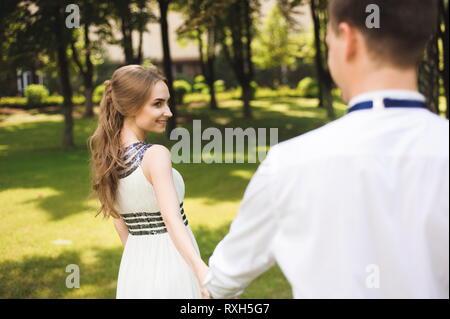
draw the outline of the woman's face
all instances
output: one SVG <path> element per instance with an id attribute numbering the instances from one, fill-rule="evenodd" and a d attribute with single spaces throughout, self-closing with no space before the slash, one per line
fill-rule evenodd
<path id="1" fill-rule="evenodd" d="M 149 100 L 145 104 L 135 117 L 136 125 L 141 129 L 147 132 L 162 133 L 164 132 L 167 124 L 168 119 L 173 115 L 170 110 L 168 103 L 170 96 L 168 88 L 164 81 L 158 81 L 154 86 Z"/>

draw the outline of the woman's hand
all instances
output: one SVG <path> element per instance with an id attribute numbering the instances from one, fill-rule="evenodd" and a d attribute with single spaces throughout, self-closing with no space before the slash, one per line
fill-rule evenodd
<path id="1" fill-rule="evenodd" d="M 203 283 L 209 270 L 209 268 L 203 261 L 196 270 L 196 276 L 199 282 L 201 294 L 203 299 L 211 299 L 209 293 Z"/>
<path id="2" fill-rule="evenodd" d="M 203 299 L 211 299 L 211 298 L 208 291 L 207 290 L 205 286 L 201 286 L 200 291 L 201 291 L 201 295 Z"/>

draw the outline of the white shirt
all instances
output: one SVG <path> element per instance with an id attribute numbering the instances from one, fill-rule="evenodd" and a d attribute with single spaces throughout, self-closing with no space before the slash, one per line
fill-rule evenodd
<path id="1" fill-rule="evenodd" d="M 291 286 L 294 298 L 449 298 L 449 122 L 425 109 L 409 108 L 376 108 L 352 112 L 318 129 L 273 146 L 251 180 L 245 192 L 238 214 L 225 238 L 219 243 L 209 261 L 210 270 L 205 280 L 205 285 L 213 298 L 226 298 L 239 295 L 250 282 L 277 262 Z M 384 98 L 425 100 L 418 92 L 404 91 L 379 91 L 357 97 L 349 103 L 352 107 L 357 101 Z"/>

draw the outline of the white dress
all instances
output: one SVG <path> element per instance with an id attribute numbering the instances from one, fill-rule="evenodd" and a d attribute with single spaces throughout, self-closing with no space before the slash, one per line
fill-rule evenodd
<path id="1" fill-rule="evenodd" d="M 144 153 L 152 144 L 137 142 L 124 149 L 124 160 L 129 162 L 128 168 L 119 170 L 120 177 L 118 186 L 116 206 L 128 227 L 129 233 L 121 260 L 117 285 L 116 298 L 175 299 L 192 299 L 201 298 L 200 288 L 196 277 L 173 243 L 162 219 L 153 187 L 146 178 L 140 165 Z M 182 207 L 185 189 L 183 178 L 177 170 L 173 169 L 173 176 L 180 207 L 180 217 L 186 226 L 195 248 L 200 256 L 199 249 Z"/>

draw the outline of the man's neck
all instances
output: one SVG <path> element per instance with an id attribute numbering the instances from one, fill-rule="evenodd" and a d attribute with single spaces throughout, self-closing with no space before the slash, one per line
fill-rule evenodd
<path id="1" fill-rule="evenodd" d="M 378 70 L 369 72 L 353 78 L 345 98 L 347 103 L 353 98 L 361 94 L 375 91 L 388 90 L 401 90 L 418 91 L 417 78 L 417 71 L 414 69 L 408 69 L 402 70 L 390 68 L 383 68 Z"/>

